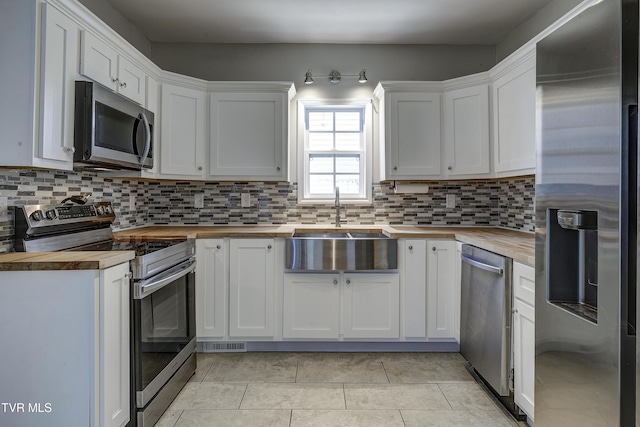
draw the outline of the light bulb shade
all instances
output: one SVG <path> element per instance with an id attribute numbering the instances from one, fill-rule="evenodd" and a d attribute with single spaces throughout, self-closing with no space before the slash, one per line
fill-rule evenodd
<path id="1" fill-rule="evenodd" d="M 330 73 L 329 77 L 329 81 L 334 84 L 336 84 L 340 82 L 341 80 L 341 74 L 338 72 L 334 70 Z"/>
<path id="2" fill-rule="evenodd" d="M 305 84 L 312 84 L 314 83 L 314 79 L 313 81 L 311 70 L 308 70 L 305 75 L 304 85 Z"/>
<path id="3" fill-rule="evenodd" d="M 367 70 L 363 69 L 362 69 L 359 74 L 358 82 L 361 83 L 365 83 L 367 82 L 367 78 L 365 72 Z"/>

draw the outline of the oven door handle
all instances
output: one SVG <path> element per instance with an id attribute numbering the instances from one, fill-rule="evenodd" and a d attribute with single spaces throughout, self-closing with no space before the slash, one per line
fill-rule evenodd
<path id="1" fill-rule="evenodd" d="M 176 280 L 194 271 L 196 266 L 196 259 L 190 259 L 169 269 L 165 272 L 144 281 L 137 282 L 134 287 L 134 299 L 142 299 L 164 287 Z"/>

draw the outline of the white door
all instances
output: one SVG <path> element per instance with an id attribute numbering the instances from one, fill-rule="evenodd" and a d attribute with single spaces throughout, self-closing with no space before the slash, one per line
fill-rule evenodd
<path id="1" fill-rule="evenodd" d="M 396 93 L 392 92 L 387 95 L 388 99 L 387 124 L 385 143 L 387 144 L 387 161 L 386 170 L 389 178 L 412 178 L 419 179 L 426 176 L 437 176 L 441 174 L 440 123 L 440 93 Z"/>
<path id="2" fill-rule="evenodd" d="M 399 338 L 399 278 L 397 273 L 344 273 L 343 280 L 343 332 L 344 338 Z"/>
<path id="3" fill-rule="evenodd" d="M 122 56 L 119 56 L 118 61 L 118 92 L 124 96 L 143 106 L 145 105 L 146 79 L 146 75 L 143 70 Z"/>
<path id="4" fill-rule="evenodd" d="M 493 85 L 493 126 L 494 164 L 495 170 L 498 174 L 507 175 L 515 171 L 520 171 L 530 173 L 535 171 L 536 164 L 535 141 L 536 132 L 535 128 L 536 84 L 535 55 L 496 80 Z"/>
<path id="5" fill-rule="evenodd" d="M 230 319 L 229 330 L 230 337 L 274 337 L 274 292 L 275 280 L 274 276 L 275 268 L 274 239 L 230 239 L 230 260 L 229 283 L 230 292 L 229 301 L 229 315 Z"/>
<path id="6" fill-rule="evenodd" d="M 284 275 L 283 337 L 288 338 L 338 339 L 340 332 L 340 276 L 335 274 L 289 273 Z"/>
<path id="7" fill-rule="evenodd" d="M 80 73 L 86 76 L 92 80 L 114 91 L 118 90 L 118 55 L 116 51 L 100 40 L 89 31 L 83 30 L 81 38 L 81 50 Z"/>
<path id="8" fill-rule="evenodd" d="M 535 373 L 535 311 L 533 307 L 518 299 L 514 300 L 513 334 L 514 346 L 513 350 L 514 362 L 514 398 L 517 405 L 532 419 L 534 418 Z"/>
<path id="9" fill-rule="evenodd" d="M 287 94 L 278 93 L 217 92 L 210 94 L 210 175 L 217 177 L 259 177 L 276 178 L 284 176 L 287 148 L 287 129 L 288 119 L 286 111 Z"/>
<path id="10" fill-rule="evenodd" d="M 99 336 L 100 360 L 100 425 L 106 427 L 121 427 L 130 420 L 130 326 L 129 318 L 130 298 L 129 262 L 100 271 L 100 332 Z"/>
<path id="11" fill-rule="evenodd" d="M 72 20 L 48 4 L 43 4 L 43 41 L 41 59 L 42 72 L 41 103 L 40 149 L 39 156 L 43 158 L 63 161 L 71 163 L 73 159 L 74 135 L 75 82 L 78 70 L 78 48 L 79 44 L 78 27 Z"/>
<path id="12" fill-rule="evenodd" d="M 455 241 L 451 240 L 427 240 L 427 338 L 454 338 L 454 298 L 455 276 L 455 256 L 456 252 Z"/>
<path id="13" fill-rule="evenodd" d="M 223 338 L 226 334 L 226 322 L 227 268 L 227 250 L 224 239 L 196 239 L 196 257 L 197 263 L 195 281 L 196 279 L 196 297 L 195 301 L 196 311 L 196 330 L 197 338 Z"/>
<path id="14" fill-rule="evenodd" d="M 205 151 L 205 141 L 207 126 L 207 109 L 206 104 L 207 98 L 205 93 L 197 90 L 163 83 L 161 91 L 161 137 L 162 143 L 160 147 L 160 173 L 165 174 L 199 178 L 204 177 L 204 169 L 206 164 Z"/>
<path id="15" fill-rule="evenodd" d="M 408 239 L 399 241 L 400 247 L 404 262 L 402 275 L 404 307 L 403 313 L 404 317 L 404 336 L 407 338 L 426 338 L 426 295 L 427 273 L 426 262 L 427 258 L 426 253 L 426 240 L 422 239 Z"/>
<path id="16" fill-rule="evenodd" d="M 445 92 L 444 97 L 444 143 L 446 175 L 450 177 L 469 175 L 490 174 L 489 117 L 489 108 L 488 85 L 486 84 Z"/>

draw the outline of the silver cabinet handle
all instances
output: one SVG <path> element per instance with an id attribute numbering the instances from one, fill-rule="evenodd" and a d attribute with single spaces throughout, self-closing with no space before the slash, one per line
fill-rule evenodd
<path id="1" fill-rule="evenodd" d="M 436 251 L 436 247 L 432 247 L 432 251 Z"/>
<path id="2" fill-rule="evenodd" d="M 398 169 L 397 166 L 394 166 L 393 169 L 394 171 Z"/>
<path id="3" fill-rule="evenodd" d="M 75 153 L 75 147 L 64 147 L 63 150 L 68 153 Z"/>
<path id="4" fill-rule="evenodd" d="M 217 245 L 216 248 L 216 249 L 220 250 L 221 249 L 221 245 Z"/>
<path id="5" fill-rule="evenodd" d="M 347 285 L 350 285 L 351 283 L 350 279 L 347 279 L 346 282 Z"/>
<path id="6" fill-rule="evenodd" d="M 411 245 L 409 246 L 408 247 L 408 248 L 410 251 L 413 250 L 413 246 Z"/>
<path id="7" fill-rule="evenodd" d="M 126 88 L 127 86 L 126 82 L 122 82 L 124 83 L 120 83 L 120 87 Z"/>
<path id="8" fill-rule="evenodd" d="M 202 165 L 201 167 L 200 165 L 198 168 L 199 171 L 202 171 L 203 169 Z"/>
<path id="9" fill-rule="evenodd" d="M 272 249 L 272 245 L 269 244 L 267 247 L 267 249 L 270 249 L 268 250 Z"/>
<path id="10" fill-rule="evenodd" d="M 111 77 L 112 82 L 114 83 L 120 81 L 118 80 L 120 79 L 116 78 Z"/>
<path id="11" fill-rule="evenodd" d="M 512 309 L 512 313 L 515 314 L 519 313 L 518 312 L 518 310 L 516 309 Z"/>
<path id="12" fill-rule="evenodd" d="M 450 171 L 454 168 L 452 166 L 448 166 L 448 170 Z"/>
<path id="13" fill-rule="evenodd" d="M 278 166 L 277 168 L 276 166 L 276 170 L 279 171 L 282 169 Z"/>
<path id="14" fill-rule="evenodd" d="M 337 279 L 333 279 L 333 284 L 336 285 L 338 284 L 338 280 Z"/>
<path id="15" fill-rule="evenodd" d="M 494 273 L 498 275 L 503 275 L 504 271 L 502 268 L 477 261 L 462 253 L 461 258 L 462 262 L 464 262 L 473 266 L 489 272 Z"/>
<path id="16" fill-rule="evenodd" d="M 133 275 L 132 276 L 132 272 L 129 272 L 125 274 L 124 277 L 128 279 L 131 279 Z"/>

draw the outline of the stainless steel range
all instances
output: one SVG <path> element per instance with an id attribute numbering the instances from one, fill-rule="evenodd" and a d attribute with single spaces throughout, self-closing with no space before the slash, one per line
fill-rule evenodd
<path id="1" fill-rule="evenodd" d="M 196 368 L 195 307 L 195 243 L 192 239 L 136 242 L 114 241 L 111 226 L 116 217 L 110 202 L 86 203 L 86 197 L 75 197 L 65 200 L 71 203 L 44 205 L 28 205 L 15 208 L 15 251 L 38 252 L 48 251 L 133 250 L 137 255 L 130 264 L 132 274 L 131 311 L 131 420 L 128 426 L 152 426 L 157 421 L 194 372 Z"/>

